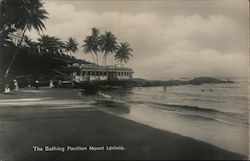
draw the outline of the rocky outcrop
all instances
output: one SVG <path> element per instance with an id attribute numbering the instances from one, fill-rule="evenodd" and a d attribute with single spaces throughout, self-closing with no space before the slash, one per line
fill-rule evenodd
<path id="1" fill-rule="evenodd" d="M 80 83 L 75 86 L 77 88 L 101 88 L 110 88 L 129 87 L 145 87 L 164 86 L 174 86 L 191 84 L 192 85 L 200 85 L 204 83 L 233 83 L 232 81 L 226 80 L 228 81 L 220 80 L 215 78 L 207 77 L 198 77 L 191 80 L 169 80 L 165 81 L 161 80 L 152 80 L 138 79 L 126 80 L 122 80 L 102 81 L 96 81 L 90 82 Z"/>
<path id="2" fill-rule="evenodd" d="M 189 80 L 189 84 L 197 85 L 201 85 L 203 83 L 233 83 L 233 81 L 228 80 L 226 81 L 214 78 L 208 77 L 199 77 L 195 78 L 191 80 Z"/>

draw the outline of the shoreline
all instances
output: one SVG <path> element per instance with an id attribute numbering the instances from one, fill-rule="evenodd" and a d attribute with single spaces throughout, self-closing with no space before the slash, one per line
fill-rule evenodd
<path id="1" fill-rule="evenodd" d="M 41 159 L 52 160 L 59 156 L 60 157 L 55 159 L 75 159 L 79 157 L 86 157 L 83 159 L 112 159 L 116 160 L 127 159 L 212 159 L 246 159 L 246 157 L 217 147 L 210 144 L 163 130 L 156 129 L 149 126 L 106 113 L 91 107 L 81 108 L 81 105 L 77 108 L 55 109 L 48 107 L 48 104 L 44 105 L 39 108 L 38 105 L 33 104 L 27 107 L 20 105 L 20 108 L 14 108 L 11 106 L 5 108 L 1 108 L 0 113 L 0 119 L 1 127 L 4 127 L 0 133 L 0 145 L 4 145 L 0 147 L 0 155 L 5 157 L 10 160 L 37 160 Z M 122 144 L 127 147 L 125 151 L 99 152 L 89 152 L 61 153 L 55 152 L 51 153 L 41 152 L 33 152 L 31 148 L 32 144 L 38 144 L 42 146 L 49 145 L 70 145 L 75 146 L 81 144 L 97 145 L 99 143 L 106 145 L 114 144 L 112 145 Z M 48 89 L 40 88 L 36 94 L 32 93 L 28 93 L 22 94 L 22 98 L 32 97 L 34 98 L 38 97 L 53 96 L 52 100 L 63 99 L 70 97 L 67 101 L 72 100 L 65 106 L 69 106 L 75 101 L 81 99 L 80 104 L 86 101 L 82 99 L 75 90 L 69 89 L 65 90 L 57 89 Z M 12 158 L 6 151 L 12 151 L 16 158 Z M 20 143 L 16 149 L 11 149 L 18 143 Z M 21 144 L 23 139 L 27 139 L 25 143 Z M 51 102 L 51 106 L 52 108 L 54 102 Z M 15 97 L 20 97 L 20 95 L 15 95 Z M 54 106 L 63 106 L 59 104 Z M 35 111 L 35 108 L 40 109 Z M 13 98 L 11 94 L 10 98 Z"/>
<path id="2" fill-rule="evenodd" d="M 89 90 L 98 89 L 109 89 L 123 87 L 127 88 L 126 87 L 130 88 L 135 87 L 147 87 L 166 86 L 170 86 L 189 85 L 200 85 L 206 83 L 212 84 L 227 83 L 234 83 L 233 81 L 229 80 L 222 80 L 210 77 L 196 77 L 196 78 L 189 80 L 149 80 L 137 78 L 134 78 L 130 80 L 115 80 L 103 81 L 83 82 L 75 82 L 74 88 L 85 89 L 91 89 Z"/>
<path id="3" fill-rule="evenodd" d="M 234 83 L 233 81 L 229 80 L 223 80 L 210 77 L 197 77 L 190 80 L 150 80 L 138 78 L 127 79 L 121 80 L 105 80 L 99 81 L 101 80 L 91 81 L 84 81 L 80 82 L 72 81 L 74 82 L 68 81 L 65 83 L 60 85 L 58 84 L 59 80 L 55 80 L 54 85 L 56 88 L 71 89 L 71 88 L 78 89 L 86 89 L 90 90 L 105 89 L 119 88 L 124 87 L 124 88 L 143 87 L 148 87 L 165 86 L 169 86 L 190 85 L 201 85 L 205 83 L 213 84 L 226 83 Z M 29 82 L 18 81 L 19 87 L 24 88 L 28 87 Z M 46 87 L 50 84 L 50 80 L 45 80 L 47 81 L 40 82 L 40 86 L 42 87 Z M 1 79 L 0 82 L 0 92 L 4 92 L 4 83 Z M 10 84 L 10 90 L 15 89 L 13 84 L 14 83 Z M 32 86 L 35 86 L 35 83 L 31 83 Z"/>

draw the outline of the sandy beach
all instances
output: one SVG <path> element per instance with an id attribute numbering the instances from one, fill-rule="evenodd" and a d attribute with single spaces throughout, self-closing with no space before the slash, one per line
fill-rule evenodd
<path id="1" fill-rule="evenodd" d="M 0 94 L 0 159 L 5 161 L 14 160 L 95 160 L 155 160 L 178 159 L 200 160 L 219 159 L 239 159 L 237 160 L 246 159 L 246 157 L 223 149 L 198 140 L 176 134 L 169 131 L 161 130 L 123 118 L 102 111 L 92 105 L 92 100 L 82 99 L 77 90 L 69 89 L 56 89 L 40 88 L 39 90 L 29 89 L 24 89 L 12 95 L 8 95 Z M 59 148 L 67 148 L 67 146 L 75 147 L 79 146 L 88 148 L 87 150 L 69 151 L 70 150 L 60 151 Z M 34 145 L 41 148 L 54 146 L 58 148 L 53 151 L 38 151 L 34 150 Z M 92 147 L 104 147 L 104 150 L 89 150 L 90 145 Z M 110 150 L 109 147 L 116 147 L 116 149 Z"/>

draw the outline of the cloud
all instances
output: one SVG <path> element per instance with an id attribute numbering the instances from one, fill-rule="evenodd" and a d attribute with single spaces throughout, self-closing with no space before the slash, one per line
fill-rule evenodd
<path id="1" fill-rule="evenodd" d="M 168 54 L 164 53 L 153 57 L 149 59 L 144 60 L 137 65 L 138 70 L 141 71 L 140 76 L 144 76 L 151 79 L 155 78 L 174 77 L 182 77 L 205 76 L 239 76 L 246 75 L 248 62 L 245 56 L 240 53 L 236 53 L 228 54 L 224 55 L 217 51 L 213 49 L 205 49 L 197 53 L 186 51 L 176 51 Z M 146 68 L 148 70 L 142 70 Z"/>
<path id="2" fill-rule="evenodd" d="M 117 37 L 119 41 L 129 42 L 134 51 L 134 56 L 129 64 L 136 71 L 135 75 L 139 77 L 154 78 L 172 77 L 193 76 L 210 76 L 247 75 L 247 57 L 248 47 L 247 27 L 240 25 L 238 21 L 223 14 L 212 14 L 205 17 L 198 13 L 190 15 L 176 14 L 166 17 L 161 16 L 156 12 L 143 12 L 133 13 L 120 10 L 116 8 L 101 12 L 86 9 L 80 10 L 69 4 L 61 4 L 56 1 L 46 1 L 45 7 L 49 14 L 50 19 L 46 21 L 46 25 L 47 29 L 45 33 L 51 35 L 60 37 L 64 41 L 70 37 L 74 37 L 82 44 L 83 39 L 90 34 L 92 27 L 98 27 L 102 33 L 105 31 L 112 31 Z M 85 58 L 91 60 L 89 56 L 84 55 L 79 52 L 76 57 Z M 38 36 L 32 32 L 33 38 Z"/>

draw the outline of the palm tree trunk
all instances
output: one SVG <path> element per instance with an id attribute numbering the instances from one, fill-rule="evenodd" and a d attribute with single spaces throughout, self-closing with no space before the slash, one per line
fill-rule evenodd
<path id="1" fill-rule="evenodd" d="M 106 57 L 106 65 L 109 65 L 108 62 L 109 53 Z"/>
<path id="2" fill-rule="evenodd" d="M 107 65 L 107 61 L 108 53 L 105 53 L 104 58 L 104 65 L 106 66 Z"/>
<path id="3" fill-rule="evenodd" d="M 5 73 L 5 77 L 3 78 L 7 78 L 10 70 L 16 57 L 18 52 L 20 49 L 24 36 L 27 29 L 27 27 L 26 27 L 23 32 L 21 39 L 18 45 L 17 44 L 17 48 L 15 52 L 13 57 L 12 58 L 10 63 Z"/>
<path id="4" fill-rule="evenodd" d="M 102 64 L 104 67 L 105 57 L 107 53 L 105 52 L 103 56 Z"/>
<path id="5" fill-rule="evenodd" d="M 93 60 L 95 64 L 95 58 L 92 52 L 91 55 L 93 59 Z"/>
<path id="6" fill-rule="evenodd" d="M 99 65 L 98 56 L 99 55 L 95 52 L 97 63 L 98 67 Z M 100 79 L 100 75 L 97 75 L 97 71 L 95 71 L 96 74 L 98 78 L 99 81 Z M 100 74 L 100 73 L 99 72 L 99 74 Z"/>
<path id="7" fill-rule="evenodd" d="M 95 52 L 97 63 L 99 66 L 98 57 L 97 52 L 96 54 Z"/>
<path id="8" fill-rule="evenodd" d="M 91 52 L 92 57 L 94 61 L 94 63 L 96 63 L 94 55 L 95 54 Z M 97 72 L 95 68 L 94 73 L 95 71 L 95 80 L 96 78 Z M 97 65 L 98 63 L 98 57 L 97 59 Z"/>
<path id="9" fill-rule="evenodd" d="M 105 52 L 104 59 L 104 66 L 106 66 L 106 60 L 107 54 Z"/>

